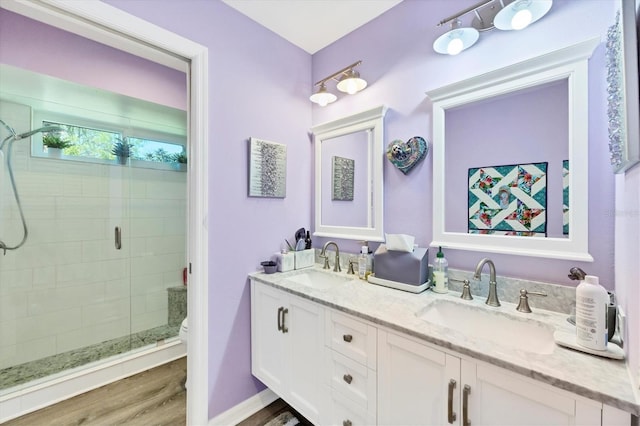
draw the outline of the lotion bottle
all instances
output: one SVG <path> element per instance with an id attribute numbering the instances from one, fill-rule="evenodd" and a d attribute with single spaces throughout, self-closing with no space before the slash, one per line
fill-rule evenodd
<path id="1" fill-rule="evenodd" d="M 439 251 L 436 256 L 433 267 L 433 271 L 434 285 L 432 288 L 433 291 L 437 293 L 447 293 L 448 289 L 448 262 L 444 256 L 441 247 L 439 247 Z"/>
<path id="2" fill-rule="evenodd" d="M 361 253 L 358 258 L 358 275 L 360 279 L 367 280 L 369 275 L 371 274 L 370 263 L 369 259 L 370 259 L 368 244 L 361 247 Z"/>
<path id="3" fill-rule="evenodd" d="M 599 284 L 599 280 L 597 276 L 587 275 L 576 288 L 576 341 L 579 345 L 596 350 L 606 350 L 608 338 L 607 317 L 607 313 L 609 301 L 609 296 L 605 288 Z"/>

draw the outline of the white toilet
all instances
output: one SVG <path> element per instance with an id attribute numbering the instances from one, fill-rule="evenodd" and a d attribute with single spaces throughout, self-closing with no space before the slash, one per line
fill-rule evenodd
<path id="1" fill-rule="evenodd" d="M 185 346 L 187 345 L 188 331 L 188 322 L 186 316 L 185 318 L 181 324 L 181 326 L 179 332 L 179 337 L 181 341 L 181 342 L 185 344 Z"/>

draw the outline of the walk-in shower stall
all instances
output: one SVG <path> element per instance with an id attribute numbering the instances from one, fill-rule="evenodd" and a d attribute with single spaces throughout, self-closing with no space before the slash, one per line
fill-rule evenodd
<path id="1" fill-rule="evenodd" d="M 6 66 L 0 64 L 0 141 L 4 141 L 0 155 L 0 396 L 110 357 L 169 341 L 175 337 L 186 314 L 185 258 L 187 213 L 186 148 L 187 112 Z M 55 139 L 62 142 L 63 150 L 54 149 Z"/>

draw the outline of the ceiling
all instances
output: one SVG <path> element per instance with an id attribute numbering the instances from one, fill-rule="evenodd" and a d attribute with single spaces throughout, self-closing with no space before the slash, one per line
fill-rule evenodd
<path id="1" fill-rule="evenodd" d="M 225 3 L 309 53 L 313 54 L 385 12 L 403 0 L 221 0 Z"/>

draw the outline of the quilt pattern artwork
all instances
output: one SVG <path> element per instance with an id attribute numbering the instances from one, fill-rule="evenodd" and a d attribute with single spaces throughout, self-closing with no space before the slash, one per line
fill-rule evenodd
<path id="1" fill-rule="evenodd" d="M 468 169 L 468 233 L 546 237 L 547 179 L 547 162 L 526 164 L 472 168 Z"/>

